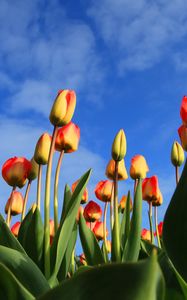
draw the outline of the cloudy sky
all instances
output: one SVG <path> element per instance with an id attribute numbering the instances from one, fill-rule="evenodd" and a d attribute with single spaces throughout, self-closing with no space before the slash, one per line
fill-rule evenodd
<path id="1" fill-rule="evenodd" d="M 161 190 L 164 197 L 164 203 L 158 215 L 161 222 L 175 186 L 174 170 L 170 162 L 170 151 L 173 141 L 178 139 L 177 130 L 181 123 L 179 113 L 181 99 L 187 92 L 187 0 L 162 1 L 132 0 L 67 0 L 63 1 L 53 0 L 0 0 L 0 128 L 0 163 L 1 167 L 5 160 L 13 156 L 32 157 L 36 141 L 43 132 L 52 133 L 52 127 L 48 119 L 50 109 L 59 89 L 75 89 L 77 96 L 77 106 L 73 120 L 81 129 L 80 149 L 74 154 L 65 156 L 61 173 L 60 193 L 61 199 L 64 182 L 71 184 L 76 180 L 89 168 L 93 167 L 93 174 L 89 185 L 90 199 L 95 199 L 93 189 L 98 181 L 105 179 L 105 168 L 110 157 L 112 140 L 119 129 L 123 128 L 127 138 L 127 147 L 126 166 L 129 171 L 131 157 L 136 154 L 144 154 L 150 169 L 148 176 L 158 175 Z M 1 178 L 0 183 L 1 213 L 11 190 Z M 132 189 L 132 180 L 128 180 L 120 184 L 120 195 L 126 194 L 128 189 Z M 31 191 L 30 203 L 35 200 L 35 183 Z M 147 205 L 144 203 L 144 227 L 147 222 Z"/>

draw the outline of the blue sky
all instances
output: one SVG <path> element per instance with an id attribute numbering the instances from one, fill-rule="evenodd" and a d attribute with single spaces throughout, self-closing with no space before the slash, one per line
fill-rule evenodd
<path id="1" fill-rule="evenodd" d="M 136 154 L 141 154 L 145 156 L 150 169 L 148 176 L 158 175 L 161 190 L 164 197 L 164 203 L 159 213 L 159 221 L 163 218 L 164 212 L 168 204 L 175 186 L 174 170 L 170 162 L 170 151 L 173 141 L 178 139 L 177 130 L 181 123 L 179 112 L 182 97 L 187 93 L 187 0 L 157 1 L 139 0 L 135 1 L 125 0 L 60 1 L 34 0 L 0 0 L 0 95 L 1 99 L 0 112 L 0 166 L 8 158 L 14 156 L 25 156 L 31 159 L 38 137 L 45 131 L 52 132 L 52 127 L 48 120 L 50 109 L 58 89 L 75 89 L 77 96 L 77 106 L 73 120 L 81 129 L 81 139 L 79 151 L 71 155 L 66 155 L 61 173 L 61 181 L 60 192 L 62 196 L 63 184 L 67 181 L 70 185 L 89 168 L 93 167 L 93 174 L 89 185 L 90 199 L 94 199 L 93 189 L 98 181 L 105 179 L 105 168 L 110 156 L 111 146 L 114 136 L 123 127 L 127 138 L 127 147 L 126 166 L 129 171 L 131 157 Z M 11 190 L 1 178 L 0 182 L 1 212 Z M 132 187 L 132 180 L 120 183 L 120 196 Z M 35 183 L 32 189 L 30 203 L 35 200 Z M 144 227 L 147 219 L 147 205 L 144 203 Z"/>

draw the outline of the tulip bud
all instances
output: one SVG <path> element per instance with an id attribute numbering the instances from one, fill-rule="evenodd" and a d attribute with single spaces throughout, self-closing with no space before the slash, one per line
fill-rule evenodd
<path id="1" fill-rule="evenodd" d="M 45 134 L 42 134 L 37 143 L 35 148 L 34 159 L 36 162 L 36 163 L 44 165 L 48 163 L 48 160 L 49 154 L 51 143 L 52 137 L 47 133 L 43 133 Z"/>
<path id="2" fill-rule="evenodd" d="M 66 125 L 58 129 L 58 130 L 55 143 L 55 148 L 56 150 L 61 152 L 63 149 L 65 153 L 70 153 L 76 151 L 78 148 L 80 137 L 80 128 L 76 125 L 73 123 L 71 122 Z"/>
<path id="3" fill-rule="evenodd" d="M 94 233 L 97 239 L 98 241 L 99 239 L 99 241 L 104 239 L 104 232 L 103 227 L 104 229 L 103 224 L 103 222 L 99 221 L 97 221 L 93 229 L 93 233 Z M 106 237 L 108 234 L 108 230 L 106 230 Z"/>
<path id="4" fill-rule="evenodd" d="M 120 162 L 119 160 L 118 167 L 118 180 L 126 180 L 128 177 L 125 165 L 124 159 L 123 158 Z M 111 159 L 108 164 L 106 168 L 106 173 L 105 173 L 108 178 L 112 180 L 116 179 L 115 178 L 115 161 L 112 159 Z"/>
<path id="5" fill-rule="evenodd" d="M 150 170 L 149 169 L 146 162 L 145 158 L 141 155 L 135 155 L 131 160 L 130 175 L 132 179 L 144 178 L 146 177 L 146 173 Z"/>
<path id="6" fill-rule="evenodd" d="M 158 198 L 159 200 L 162 196 L 158 185 L 158 180 L 157 176 L 153 175 L 155 176 L 153 176 L 149 178 L 145 178 L 142 183 L 142 196 L 143 200 L 154 202 L 159 201 Z"/>
<path id="7" fill-rule="evenodd" d="M 54 126 L 58 126 L 59 127 L 68 124 L 71 120 L 73 116 L 76 104 L 76 95 L 74 91 L 68 90 L 60 90 L 55 100 L 50 113 L 50 121 Z"/>
<path id="8" fill-rule="evenodd" d="M 85 189 L 82 196 L 81 203 L 81 204 L 85 204 L 88 200 L 88 190 L 86 187 Z M 79 182 L 79 180 L 78 180 L 72 184 L 72 191 L 73 193 L 76 187 Z"/>
<path id="9" fill-rule="evenodd" d="M 143 240 L 147 240 L 147 241 L 151 242 L 151 234 L 150 230 L 148 230 L 144 228 L 143 230 L 142 228 L 141 236 Z"/>
<path id="10" fill-rule="evenodd" d="M 126 139 L 124 131 L 121 129 L 117 134 L 113 142 L 112 149 L 112 158 L 116 161 L 121 161 L 124 157 L 126 153 Z"/>
<path id="11" fill-rule="evenodd" d="M 125 195 L 123 195 L 120 201 L 119 206 L 121 208 L 121 212 L 123 213 L 125 208 L 126 208 L 127 200 L 127 196 Z M 132 211 L 133 206 L 132 199 L 130 199 L 130 211 Z"/>
<path id="12" fill-rule="evenodd" d="M 30 162 L 31 162 L 31 168 L 28 175 L 28 180 L 31 181 L 35 179 L 36 177 L 37 179 L 39 166 L 34 159 L 33 157 Z"/>
<path id="13" fill-rule="evenodd" d="M 110 180 L 106 180 L 104 181 L 100 181 L 97 185 L 95 189 L 95 194 L 98 199 L 104 202 L 110 202 L 111 200 L 113 186 L 113 182 L 108 181 Z"/>
<path id="14" fill-rule="evenodd" d="M 8 211 L 10 205 L 11 203 L 11 215 L 15 216 L 16 215 L 22 213 L 24 200 L 22 195 L 21 193 L 17 191 L 13 191 L 11 195 L 6 204 L 5 208 L 5 212 L 7 215 Z"/>
<path id="15" fill-rule="evenodd" d="M 18 237 L 18 235 L 21 223 L 19 221 L 17 222 L 11 227 L 11 232 L 15 235 L 13 236 Z"/>
<path id="16" fill-rule="evenodd" d="M 180 111 L 180 115 L 184 125 L 187 125 L 187 96 L 184 96 L 182 100 Z"/>
<path id="17" fill-rule="evenodd" d="M 93 222 L 100 219 L 102 215 L 102 210 L 100 206 L 95 202 L 93 201 L 89 201 L 89 203 L 85 206 L 84 210 L 84 214 L 83 214 L 85 219 L 89 222 Z"/>
<path id="18" fill-rule="evenodd" d="M 31 168 L 31 163 L 26 158 L 22 157 L 15 157 L 7 160 L 4 164 L 2 168 L 2 175 L 5 181 L 11 186 L 17 186 L 20 188 L 24 186 L 26 182 L 27 178 Z"/>
<path id="19" fill-rule="evenodd" d="M 158 230 L 159 236 L 162 237 L 163 226 L 163 222 L 160 222 L 158 225 L 157 229 L 158 227 Z"/>
<path id="20" fill-rule="evenodd" d="M 184 125 L 183 125 L 178 128 L 178 132 L 181 142 L 182 146 L 185 151 L 187 151 L 187 127 Z"/>
<path id="21" fill-rule="evenodd" d="M 183 163 L 185 158 L 184 155 L 184 151 L 180 144 L 179 143 L 175 141 L 173 144 L 171 151 L 171 160 L 172 164 L 176 167 L 178 166 L 180 167 Z"/>
<path id="22" fill-rule="evenodd" d="M 84 253 L 82 253 L 79 257 L 81 264 L 85 266 L 87 265 L 86 259 Z"/>

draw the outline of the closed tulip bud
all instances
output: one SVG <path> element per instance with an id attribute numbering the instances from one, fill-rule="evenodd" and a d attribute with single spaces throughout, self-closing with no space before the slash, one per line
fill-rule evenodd
<path id="1" fill-rule="evenodd" d="M 130 174 L 131 178 L 135 180 L 135 179 L 142 178 L 142 179 L 146 177 L 146 175 L 149 170 L 148 166 L 145 159 L 142 155 L 135 155 L 131 160 Z"/>
<path id="2" fill-rule="evenodd" d="M 4 164 L 2 168 L 2 175 L 4 179 L 9 185 L 14 187 L 17 186 L 20 188 L 24 186 L 26 182 L 29 172 L 31 168 L 31 163 L 26 158 L 22 157 L 15 157 L 7 160 Z"/>
<path id="3" fill-rule="evenodd" d="M 113 142 L 112 149 L 112 158 L 116 161 L 121 161 L 124 157 L 126 153 L 126 139 L 124 131 L 121 129 L 117 134 Z"/>
<path id="4" fill-rule="evenodd" d="M 176 167 L 178 166 L 180 167 L 183 163 L 185 158 L 184 154 L 184 150 L 183 149 L 179 143 L 175 141 L 173 144 L 171 151 L 171 160 L 172 164 Z"/>
<path id="5" fill-rule="evenodd" d="M 154 202 L 159 201 L 157 200 L 161 198 L 161 193 L 158 184 L 158 180 L 157 176 L 153 175 L 155 176 L 153 176 L 149 178 L 145 178 L 142 183 L 142 196 L 143 200 Z"/>
<path id="6" fill-rule="evenodd" d="M 30 162 L 31 162 L 31 168 L 28 175 L 28 180 L 31 181 L 37 178 L 38 174 L 38 172 L 39 166 L 34 159 L 33 157 Z"/>
<path id="7" fill-rule="evenodd" d="M 178 128 L 178 132 L 181 142 L 182 146 L 185 151 L 187 151 L 187 127 L 184 125 L 183 125 Z"/>
<path id="8" fill-rule="evenodd" d="M 97 221 L 93 229 L 93 233 L 94 233 L 98 241 L 103 240 L 104 238 L 104 231 L 103 222 L 99 221 Z M 106 230 L 106 237 L 108 234 L 108 230 Z"/>
<path id="9" fill-rule="evenodd" d="M 118 164 L 118 180 L 126 180 L 128 177 L 125 165 L 124 159 L 122 159 Z M 115 161 L 112 159 L 111 159 L 108 164 L 106 168 L 106 173 L 105 173 L 108 178 L 112 180 L 116 179 L 115 178 Z"/>
<path id="10" fill-rule="evenodd" d="M 85 189 L 82 196 L 81 203 L 81 204 L 85 204 L 88 200 L 88 190 L 86 187 Z M 76 187 L 79 182 L 79 180 L 78 180 L 72 184 L 72 191 L 73 193 Z"/>
<path id="11" fill-rule="evenodd" d="M 182 101 L 180 111 L 180 115 L 184 125 L 187 125 L 187 96 L 184 96 L 182 99 Z"/>
<path id="12" fill-rule="evenodd" d="M 127 200 L 127 196 L 125 195 L 123 195 L 120 201 L 119 206 L 121 208 L 121 212 L 123 213 L 125 208 L 126 208 Z M 130 211 L 132 211 L 133 206 L 132 199 L 130 199 Z"/>
<path id="13" fill-rule="evenodd" d="M 95 194 L 98 199 L 104 202 L 110 202 L 111 200 L 113 186 L 113 182 L 109 181 L 110 180 L 106 180 L 104 181 L 100 181 L 97 185 L 95 189 Z"/>
<path id="14" fill-rule="evenodd" d="M 102 215 L 102 210 L 100 206 L 95 202 L 93 201 L 89 201 L 87 205 L 85 206 L 84 210 L 84 214 L 83 214 L 86 221 L 91 222 L 93 222 L 100 219 Z"/>
<path id="15" fill-rule="evenodd" d="M 66 125 L 58 129 L 58 130 L 55 143 L 55 148 L 56 150 L 61 152 L 63 149 L 65 153 L 70 153 L 76 151 L 78 148 L 80 137 L 80 128 L 72 122 L 71 122 Z"/>
<path id="16" fill-rule="evenodd" d="M 55 100 L 50 113 L 50 121 L 54 126 L 58 126 L 59 127 L 68 124 L 71 120 L 73 116 L 76 104 L 76 95 L 74 91 L 70 90 L 60 90 Z"/>
<path id="17" fill-rule="evenodd" d="M 48 133 L 43 133 L 45 134 L 42 134 L 37 143 L 35 148 L 34 159 L 36 162 L 36 163 L 44 165 L 48 163 L 49 154 L 52 138 Z"/>
<path id="18" fill-rule="evenodd" d="M 8 200 L 5 207 L 5 211 L 6 215 L 8 213 L 8 209 L 11 203 L 11 215 L 15 216 L 16 215 L 22 213 L 24 200 L 22 195 L 21 193 L 17 191 L 13 191 L 10 198 Z"/>
<path id="19" fill-rule="evenodd" d="M 141 235 L 142 239 L 147 241 L 151 242 L 151 234 L 150 230 L 148 230 L 144 228 L 145 229 L 142 229 Z"/>
<path id="20" fill-rule="evenodd" d="M 15 235 L 13 236 L 18 237 L 18 235 L 21 223 L 19 221 L 17 222 L 11 227 L 11 232 Z"/>

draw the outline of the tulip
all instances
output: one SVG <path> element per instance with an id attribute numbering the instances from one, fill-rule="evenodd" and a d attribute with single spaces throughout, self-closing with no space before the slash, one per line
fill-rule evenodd
<path id="1" fill-rule="evenodd" d="M 142 183 L 142 196 L 143 200 L 150 201 L 150 202 L 155 201 L 155 202 L 159 199 L 161 195 L 158 184 L 158 180 L 157 176 L 153 176 L 149 178 L 145 178 Z"/>
<path id="2" fill-rule="evenodd" d="M 146 177 L 146 174 L 149 170 L 148 166 L 145 159 L 142 155 L 135 155 L 131 160 L 130 174 L 131 178 L 135 180 L 135 179 L 142 178 L 142 179 Z"/>
<path id="3" fill-rule="evenodd" d="M 104 202 L 110 202 L 111 200 L 113 185 L 113 183 L 108 180 L 104 180 L 106 181 L 101 181 L 96 185 L 95 192 L 96 197 L 100 200 Z"/>
<path id="4" fill-rule="evenodd" d="M 71 122 L 66 125 L 58 129 L 58 130 L 55 143 L 55 149 L 58 151 L 62 151 L 62 150 L 66 153 L 70 153 L 76 151 L 78 148 L 80 137 L 80 128 L 72 122 Z"/>
<path id="5" fill-rule="evenodd" d="M 10 204 L 11 206 L 10 211 L 11 215 L 15 216 L 16 215 L 22 213 L 23 205 L 24 201 L 23 197 L 21 193 L 17 191 L 13 191 L 11 194 L 11 195 L 6 204 L 5 208 L 5 212 L 7 215 Z"/>
<path id="6" fill-rule="evenodd" d="M 102 215 L 102 210 L 100 206 L 95 202 L 93 201 L 89 201 L 87 205 L 85 206 L 84 210 L 84 214 L 83 214 L 85 219 L 89 222 L 93 222 L 100 219 Z"/>
<path id="7" fill-rule="evenodd" d="M 58 126 L 59 127 L 68 124 L 71 120 L 73 116 L 76 104 L 76 95 L 74 91 L 70 90 L 60 90 L 55 100 L 50 113 L 50 121 L 54 126 Z"/>
<path id="8" fill-rule="evenodd" d="M 92 232 L 93 230 L 93 229 L 96 223 L 96 221 L 92 222 L 86 221 L 86 225 Z"/>
<path id="9" fill-rule="evenodd" d="M 86 259 L 84 253 L 83 253 L 79 256 L 80 262 L 81 264 L 85 266 L 87 265 Z"/>
<path id="10" fill-rule="evenodd" d="M 126 180 L 128 177 L 125 165 L 123 158 L 120 162 L 119 160 L 118 167 L 118 180 Z M 111 159 L 108 164 L 106 168 L 106 173 L 105 173 L 106 175 L 109 179 L 114 180 L 115 176 L 115 161 L 112 159 Z"/>
<path id="11" fill-rule="evenodd" d="M 158 227 L 158 230 L 159 236 L 162 237 L 163 226 L 163 222 L 160 222 L 158 225 L 157 229 Z"/>
<path id="12" fill-rule="evenodd" d="M 184 125 L 187 125 L 187 96 L 184 96 L 182 99 L 182 101 L 180 111 L 180 115 Z"/>
<path id="13" fill-rule="evenodd" d="M 25 185 L 29 172 L 31 168 L 31 164 L 26 158 L 22 157 L 16 157 L 8 159 L 3 165 L 2 170 L 2 175 L 4 179 L 9 185 L 13 187 L 17 186 L 20 188 L 21 188 Z"/>
<path id="14" fill-rule="evenodd" d="M 178 166 L 179 168 L 183 163 L 185 158 L 183 149 L 180 144 L 176 141 L 175 141 L 172 146 L 171 153 L 171 160 L 172 164 L 176 167 Z"/>
<path id="15" fill-rule="evenodd" d="M 124 157 L 126 153 L 126 139 L 124 131 L 121 129 L 117 134 L 115 137 L 114 142 L 113 140 L 112 151 L 112 158 L 116 161 L 121 161 Z"/>
<path id="16" fill-rule="evenodd" d="M 54 222 L 51 218 L 49 222 L 49 224 L 50 228 L 49 226 L 50 230 L 50 246 L 52 244 L 55 233 L 54 228 Z"/>
<path id="17" fill-rule="evenodd" d="M 125 195 L 123 195 L 120 201 L 119 206 L 120 208 L 122 213 L 123 213 L 125 208 L 126 208 L 127 198 L 127 196 Z M 132 199 L 130 199 L 130 211 L 132 211 L 133 206 Z"/>
<path id="18" fill-rule="evenodd" d="M 44 165 L 48 163 L 49 154 L 51 143 L 52 137 L 47 133 L 43 133 L 45 134 L 42 134 L 37 143 L 35 148 L 34 159 L 39 165 Z"/>
<path id="19" fill-rule="evenodd" d="M 178 132 L 181 142 L 182 146 L 185 151 L 187 151 L 187 127 L 184 125 L 183 125 L 178 128 Z"/>
<path id="20" fill-rule="evenodd" d="M 39 165 L 38 164 L 35 160 L 34 157 L 33 157 L 30 162 L 31 162 L 31 168 L 28 174 L 28 180 L 31 181 L 37 178 L 38 174 Z"/>
<path id="21" fill-rule="evenodd" d="M 85 189 L 82 196 L 81 203 L 81 204 L 85 204 L 88 200 L 88 190 L 86 187 Z M 76 187 L 79 182 L 79 180 L 75 181 L 72 185 L 72 191 L 73 193 Z"/>
<path id="22" fill-rule="evenodd" d="M 163 202 L 163 197 L 161 192 L 159 189 L 159 195 L 156 200 L 153 200 L 152 202 L 152 206 L 156 207 L 161 205 Z"/>
<path id="23" fill-rule="evenodd" d="M 142 229 L 141 235 L 142 239 L 150 242 L 151 240 L 151 234 L 150 230 L 148 230 L 144 228 L 145 229 Z"/>
<path id="24" fill-rule="evenodd" d="M 21 223 L 19 221 L 17 222 L 11 227 L 11 232 L 15 235 L 13 236 L 18 237 L 18 235 Z"/>
<path id="25" fill-rule="evenodd" d="M 99 241 L 104 239 L 104 232 L 103 227 L 104 229 L 103 222 L 99 221 L 97 221 L 93 229 L 93 233 L 94 233 L 97 239 L 98 241 L 99 239 Z M 108 230 L 106 230 L 106 237 L 108 234 Z"/>

